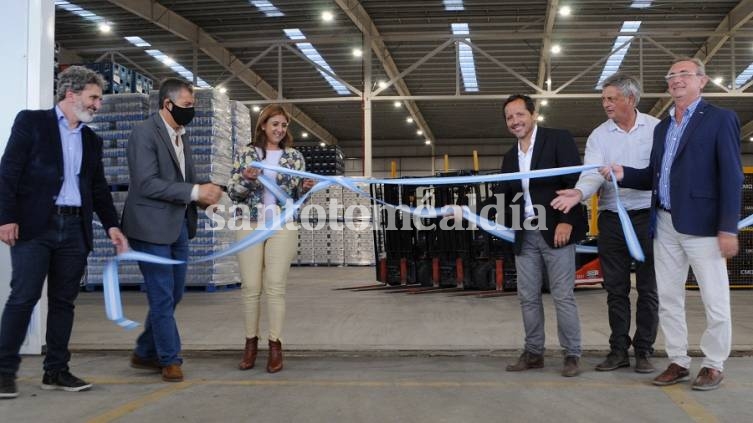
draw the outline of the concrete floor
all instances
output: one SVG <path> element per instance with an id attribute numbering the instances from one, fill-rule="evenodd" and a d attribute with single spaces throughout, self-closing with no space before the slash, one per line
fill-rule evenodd
<path id="1" fill-rule="evenodd" d="M 128 368 L 128 355 L 138 331 L 125 332 L 105 319 L 101 292 L 80 293 L 72 344 L 72 371 L 96 384 L 91 392 L 79 393 L 39 391 L 41 357 L 25 357 L 19 377 L 20 398 L 0 402 L 0 421 L 221 421 L 340 422 L 592 421 L 724 421 L 733 422 L 752 421 L 753 371 L 753 291 L 733 291 L 733 358 L 728 361 L 724 386 L 718 391 L 697 394 L 685 383 L 661 389 L 650 384 L 651 375 L 639 375 L 628 369 L 604 373 L 591 370 L 607 349 L 606 293 L 600 288 L 581 288 L 576 293 L 582 324 L 585 372 L 579 378 L 565 379 L 558 375 L 561 366 L 552 303 L 547 296 L 547 368 L 519 374 L 507 373 L 503 367 L 518 354 L 523 337 L 517 297 L 481 298 L 444 293 L 410 295 L 403 293 L 343 291 L 334 289 L 373 283 L 373 268 L 303 268 L 292 269 L 287 296 L 287 313 L 283 344 L 286 354 L 285 371 L 272 376 L 263 371 L 265 354 L 260 355 L 258 368 L 245 372 L 235 371 L 244 335 L 238 289 L 219 292 L 188 292 L 177 313 L 185 351 L 186 383 L 165 384 L 154 374 Z M 696 350 L 705 322 L 698 292 L 688 291 L 688 316 L 691 348 Z M 123 292 L 125 315 L 138 321 L 146 312 L 144 293 Z M 657 367 L 665 368 L 666 358 L 655 358 Z M 656 350 L 664 349 L 660 333 Z M 700 360 L 695 359 L 692 372 L 697 372 Z"/>

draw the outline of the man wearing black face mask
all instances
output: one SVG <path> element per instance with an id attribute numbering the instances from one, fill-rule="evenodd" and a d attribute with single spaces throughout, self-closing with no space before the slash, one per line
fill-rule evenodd
<path id="1" fill-rule="evenodd" d="M 122 227 L 134 250 L 168 258 L 185 261 L 188 257 L 188 240 L 195 236 L 197 224 L 197 205 L 204 207 L 217 203 L 222 192 L 219 186 L 209 183 L 197 183 L 190 149 L 185 136 L 185 127 L 194 117 L 193 87 L 187 82 L 174 78 L 168 78 L 161 83 L 159 94 L 160 110 L 132 131 L 128 144 L 128 156 L 130 184 L 123 214 Z M 165 382 L 179 382 L 183 380 L 180 337 L 173 313 L 184 291 L 187 264 L 161 265 L 140 262 L 139 266 L 143 277 L 149 304 L 149 311 L 131 359 L 131 367 L 160 371 Z"/>

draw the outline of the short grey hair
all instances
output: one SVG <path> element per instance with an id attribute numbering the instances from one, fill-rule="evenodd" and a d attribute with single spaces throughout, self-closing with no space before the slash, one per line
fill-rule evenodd
<path id="1" fill-rule="evenodd" d="M 193 85 L 185 80 L 173 77 L 169 77 L 161 81 L 159 92 L 159 109 L 163 108 L 165 99 L 170 99 L 174 104 L 183 89 L 187 90 L 191 93 L 193 93 Z"/>
<path id="2" fill-rule="evenodd" d="M 67 91 L 71 91 L 77 94 L 81 92 L 90 84 L 95 84 L 104 90 L 106 84 L 104 78 L 96 72 L 82 66 L 70 66 L 58 75 L 57 89 L 56 96 L 56 101 L 61 101 L 66 98 Z"/>
<path id="3" fill-rule="evenodd" d="M 639 103 L 641 89 L 639 81 L 629 75 L 622 73 L 615 73 L 604 80 L 602 87 L 604 88 L 612 86 L 619 90 L 625 98 L 626 97 L 634 96 L 636 105 Z"/>
<path id="4" fill-rule="evenodd" d="M 684 57 L 680 57 L 676 59 L 672 62 L 672 65 L 676 64 L 680 62 L 691 62 L 696 65 L 698 70 L 697 73 L 700 77 L 706 75 L 705 69 L 705 65 L 700 59 L 693 57 L 686 56 Z"/>

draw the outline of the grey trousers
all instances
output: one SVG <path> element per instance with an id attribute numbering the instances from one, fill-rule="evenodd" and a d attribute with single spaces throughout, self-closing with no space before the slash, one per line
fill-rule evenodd
<path id="1" fill-rule="evenodd" d="M 570 245 L 559 248 L 550 248 L 539 231 L 533 230 L 527 231 L 519 231 L 517 236 L 524 236 L 520 254 L 515 257 L 517 276 L 517 294 L 520 302 L 525 332 L 525 350 L 534 354 L 543 354 L 545 345 L 545 319 L 541 293 L 545 266 L 549 281 L 550 292 L 556 310 L 559 341 L 565 355 L 579 357 L 581 353 L 581 337 L 580 322 L 574 294 L 575 268 L 575 245 Z"/>

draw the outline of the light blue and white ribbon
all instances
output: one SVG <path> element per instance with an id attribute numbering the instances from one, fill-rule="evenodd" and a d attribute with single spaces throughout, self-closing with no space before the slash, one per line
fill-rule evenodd
<path id="1" fill-rule="evenodd" d="M 601 167 L 597 165 L 574 166 L 550 169 L 543 169 L 524 172 L 486 175 L 397 179 L 332 176 L 326 176 L 266 164 L 254 161 L 250 166 L 255 168 L 264 169 L 299 177 L 318 180 L 314 187 L 289 206 L 283 209 L 283 213 L 264 228 L 258 228 L 226 249 L 190 262 L 200 262 L 212 260 L 234 254 L 269 238 L 287 222 L 293 220 L 304 202 L 313 194 L 334 185 L 339 185 L 375 202 L 421 218 L 435 218 L 454 214 L 453 207 L 434 208 L 394 205 L 375 198 L 357 186 L 358 183 L 419 186 L 428 185 L 447 185 L 472 184 L 558 176 L 585 171 Z M 117 268 L 118 261 L 133 260 L 161 264 L 179 264 L 183 262 L 134 251 L 130 251 L 119 255 L 106 264 L 104 274 L 104 287 L 106 314 L 108 318 L 127 330 L 137 327 L 138 323 L 124 317 L 120 295 Z M 461 216 L 481 229 L 505 241 L 514 242 L 514 231 L 473 213 L 467 206 L 461 206 Z M 627 212 L 617 195 L 617 210 L 630 254 L 635 260 L 644 261 L 645 257 Z M 269 178 L 260 174 L 259 181 L 282 203 L 287 204 L 291 199 Z M 597 253 L 597 247 L 589 246 L 575 246 L 578 253 Z M 740 222 L 737 228 L 753 225 L 753 214 Z M 613 175 L 612 182 L 617 190 L 617 184 Z"/>

